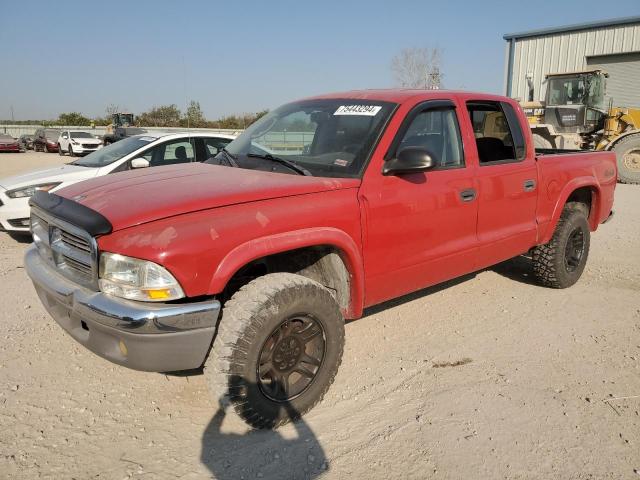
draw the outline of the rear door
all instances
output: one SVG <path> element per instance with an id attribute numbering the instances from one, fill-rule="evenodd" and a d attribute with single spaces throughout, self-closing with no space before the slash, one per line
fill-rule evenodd
<path id="1" fill-rule="evenodd" d="M 455 277 L 473 270 L 475 261 L 477 208 L 474 174 L 476 166 L 465 158 L 459 119 L 460 106 L 452 100 L 432 100 L 421 103 L 408 113 L 385 158 L 394 158 L 404 147 L 420 147 L 428 149 L 437 167 L 425 172 L 384 176 L 379 168 L 369 167 L 359 193 L 363 216 L 365 274 L 367 278 L 366 304 L 371 305 Z"/>
<path id="2" fill-rule="evenodd" d="M 526 252 L 536 242 L 536 211 L 538 182 L 536 165 L 532 150 L 526 146 L 521 125 L 522 117 L 510 103 L 495 101 L 479 101 L 469 100 L 467 104 L 468 117 L 474 132 L 479 167 L 477 172 L 479 208 L 477 233 L 479 245 L 478 260 L 480 268 L 491 265 Z"/>

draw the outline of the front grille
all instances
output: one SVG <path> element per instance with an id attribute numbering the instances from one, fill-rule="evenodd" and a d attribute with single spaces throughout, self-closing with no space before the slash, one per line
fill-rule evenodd
<path id="1" fill-rule="evenodd" d="M 86 239 L 63 230 L 60 230 L 60 240 L 67 246 L 71 248 L 75 248 L 79 250 L 83 251 L 87 253 L 91 253 L 91 247 L 89 243 Z"/>
<path id="2" fill-rule="evenodd" d="M 64 276 L 77 283 L 97 290 L 98 271 L 97 256 L 98 255 L 96 242 L 88 233 L 41 210 L 36 207 L 32 207 L 31 224 L 31 230 L 34 242 L 42 258 L 57 269 Z"/>
<path id="3" fill-rule="evenodd" d="M 96 148 L 97 148 L 97 145 L 91 144 L 82 144 L 82 147 L 87 149 Z"/>

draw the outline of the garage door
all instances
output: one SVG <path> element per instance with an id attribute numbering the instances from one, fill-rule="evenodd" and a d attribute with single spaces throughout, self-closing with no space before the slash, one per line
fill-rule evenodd
<path id="1" fill-rule="evenodd" d="M 588 57 L 587 60 L 587 65 L 591 67 L 600 67 L 609 73 L 609 77 L 607 80 L 607 97 L 613 98 L 614 106 L 620 106 L 640 108 L 640 52 L 631 53 Z"/>

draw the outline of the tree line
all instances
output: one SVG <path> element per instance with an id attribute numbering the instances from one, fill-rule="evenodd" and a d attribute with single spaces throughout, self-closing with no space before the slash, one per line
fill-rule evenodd
<path id="1" fill-rule="evenodd" d="M 148 110 L 134 117 L 136 127 L 174 127 L 197 128 L 244 129 L 268 112 L 267 110 L 251 113 L 224 116 L 216 120 L 206 120 L 198 101 L 191 101 L 183 113 L 176 104 L 155 106 Z M 102 117 L 88 117 L 79 112 L 69 112 L 61 113 L 57 119 L 45 121 L 41 120 L 26 120 L 9 122 L 15 124 L 36 124 L 48 126 L 104 126 L 112 124 L 112 114 L 120 111 L 119 106 L 111 104 L 106 109 L 106 115 Z M 1 123 L 9 123 L 8 120 Z"/>

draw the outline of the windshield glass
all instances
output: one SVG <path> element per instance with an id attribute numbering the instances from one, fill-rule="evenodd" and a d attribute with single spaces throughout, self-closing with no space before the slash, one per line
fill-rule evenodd
<path id="1" fill-rule="evenodd" d="M 580 104 L 599 108 L 603 107 L 604 103 L 604 91 L 602 78 L 600 75 L 587 74 L 578 76 L 549 78 L 549 97 L 546 103 L 551 106 L 572 105 Z"/>
<path id="2" fill-rule="evenodd" d="M 99 149 L 80 159 L 71 164 L 82 166 L 98 168 L 108 165 L 141 148 L 156 140 L 156 137 L 146 136 L 141 137 L 129 137 Z"/>
<path id="3" fill-rule="evenodd" d="M 352 99 L 322 99 L 297 102 L 285 105 L 269 113 L 253 124 L 226 147 L 239 167 L 296 174 L 296 171 L 283 164 L 256 156 L 270 155 L 295 163 L 315 176 L 336 177 L 359 177 L 380 133 L 396 104 L 387 102 Z M 224 151 L 206 163 L 224 164 Z"/>
<path id="4" fill-rule="evenodd" d="M 74 131 L 70 132 L 70 137 L 73 138 L 94 138 L 91 134 L 84 132 L 72 132 Z"/>

